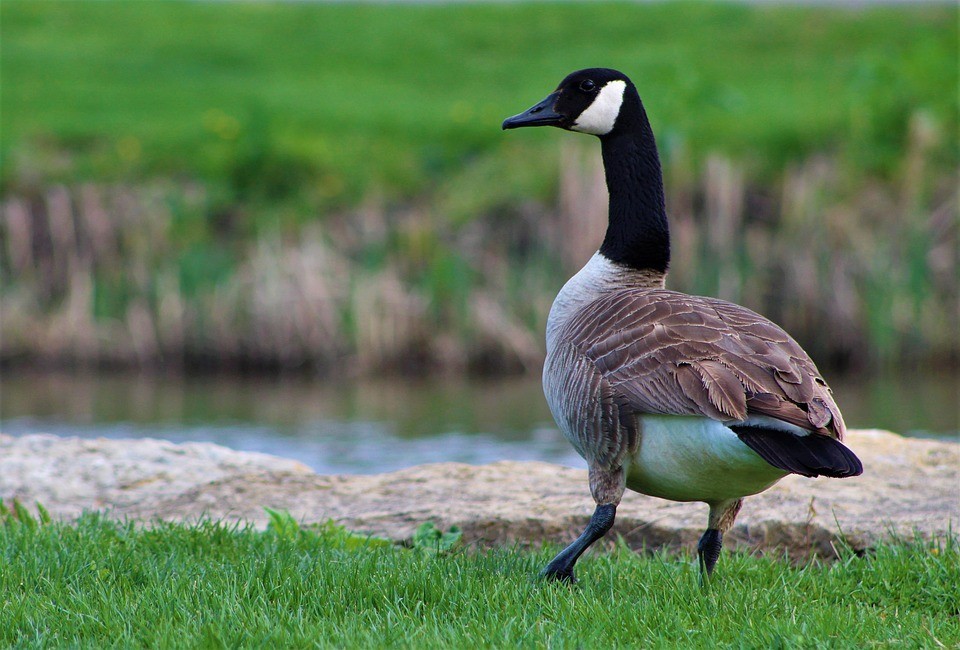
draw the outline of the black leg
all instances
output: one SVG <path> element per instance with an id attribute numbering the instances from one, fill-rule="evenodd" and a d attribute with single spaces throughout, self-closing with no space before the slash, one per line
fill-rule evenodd
<path id="1" fill-rule="evenodd" d="M 719 557 L 722 546 L 722 532 L 718 529 L 708 528 L 699 540 L 698 549 L 698 555 L 702 579 L 709 578 Z"/>
<path id="2" fill-rule="evenodd" d="M 616 512 L 616 505 L 612 504 L 598 505 L 587 527 L 577 539 L 554 558 L 540 574 L 544 578 L 571 582 L 575 582 L 573 570 L 576 561 L 587 548 L 607 533 L 613 525 Z"/>

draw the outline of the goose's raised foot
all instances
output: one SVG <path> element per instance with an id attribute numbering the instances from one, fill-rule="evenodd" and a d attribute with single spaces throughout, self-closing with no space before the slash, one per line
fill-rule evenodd
<path id="1" fill-rule="evenodd" d="M 540 572 L 539 577 L 540 579 L 552 582 L 558 582 L 566 584 L 575 584 L 577 580 L 571 567 L 562 567 L 554 566 L 554 562 L 551 562 L 545 569 Z"/>
<path id="2" fill-rule="evenodd" d="M 572 583 L 576 582 L 573 570 L 575 563 L 585 550 L 597 540 L 604 536 L 614 524 L 617 505 L 611 504 L 598 505 L 583 533 L 572 543 L 557 555 L 540 574 L 541 578 Z"/>

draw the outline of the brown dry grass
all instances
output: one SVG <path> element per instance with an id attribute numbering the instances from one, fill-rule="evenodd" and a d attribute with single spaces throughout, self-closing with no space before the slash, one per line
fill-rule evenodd
<path id="1" fill-rule="evenodd" d="M 327 215 L 293 233 L 263 232 L 247 238 L 228 234 L 188 248 L 183 234 L 193 220 L 211 219 L 202 187 L 166 184 L 131 187 L 112 185 L 54 186 L 30 196 L 10 196 L 3 202 L 0 238 L 3 295 L 0 299 L 1 355 L 4 360 L 52 364 L 308 369 L 331 373 L 420 372 L 438 370 L 488 372 L 537 371 L 543 351 L 541 335 L 549 305 L 563 281 L 595 249 L 605 227 L 606 193 L 596 151 L 582 143 L 564 144 L 556 205 L 503 206 L 464 223 L 452 223 L 427 202 L 389 207 L 374 198 L 349 213 Z M 789 167 L 773 185 L 753 181 L 748 166 L 718 155 L 707 158 L 700 167 L 676 154 L 666 169 L 673 239 L 672 288 L 739 301 L 781 323 L 825 366 L 958 362 L 958 205 L 954 178 L 934 178 L 927 161 L 935 136 L 920 113 L 914 117 L 908 151 L 897 177 L 886 182 L 856 177 L 837 160 L 821 156 Z"/>

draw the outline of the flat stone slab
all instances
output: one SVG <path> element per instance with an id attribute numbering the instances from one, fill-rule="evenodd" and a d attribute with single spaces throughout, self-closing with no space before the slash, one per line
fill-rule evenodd
<path id="1" fill-rule="evenodd" d="M 266 526 L 265 506 L 287 511 L 304 522 L 336 521 L 351 529 L 401 541 L 410 538 L 417 525 L 430 520 L 443 527 L 461 526 L 466 542 L 484 546 L 569 541 L 581 531 L 593 509 L 585 471 L 538 462 L 503 461 L 481 466 L 453 463 L 429 464 L 381 475 L 320 476 L 299 462 L 254 453 L 238 452 L 208 443 L 177 444 L 156 440 L 93 440 L 40 435 L 13 437 L 0 435 L 0 497 L 30 504 L 38 500 L 56 517 L 73 518 L 86 509 L 104 510 L 118 519 L 194 521 L 204 517 Z M 809 479 L 791 475 L 763 494 L 748 498 L 724 545 L 754 550 L 786 552 L 792 557 L 832 556 L 841 540 L 862 551 L 883 537 L 956 535 L 960 525 L 960 443 L 913 439 L 878 430 L 851 431 L 847 443 L 864 460 L 865 474 L 851 479 Z M 677 503 L 627 492 L 619 509 L 615 529 L 633 548 L 693 549 L 706 524 L 707 506 L 701 503 Z"/>

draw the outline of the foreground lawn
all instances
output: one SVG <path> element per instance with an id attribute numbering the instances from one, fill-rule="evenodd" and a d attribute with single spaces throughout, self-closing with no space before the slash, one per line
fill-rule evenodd
<path id="1" fill-rule="evenodd" d="M 333 526 L 310 532 L 288 525 L 265 532 L 207 523 L 198 526 L 164 525 L 151 529 L 86 516 L 74 525 L 25 523 L 9 515 L 0 530 L 0 642 L 1 646 L 288 647 L 667 647 L 681 646 L 794 647 L 955 647 L 960 640 L 960 549 L 955 542 L 889 544 L 864 558 L 849 554 L 839 563 L 793 568 L 786 562 L 735 554 L 724 555 L 710 590 L 699 588 L 695 564 L 689 556 L 637 555 L 631 552 L 589 553 L 579 565 L 580 583 L 574 587 L 541 583 L 533 578 L 554 549 L 533 553 L 516 550 L 429 552 L 424 547 L 401 548 L 380 542 L 365 542 Z"/>

